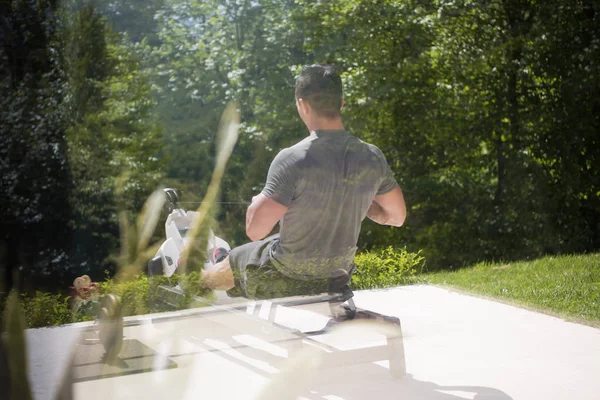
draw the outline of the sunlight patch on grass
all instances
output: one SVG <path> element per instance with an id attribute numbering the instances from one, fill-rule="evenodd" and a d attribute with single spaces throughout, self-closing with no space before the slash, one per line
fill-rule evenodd
<path id="1" fill-rule="evenodd" d="M 434 273 L 425 275 L 425 280 L 430 283 L 457 288 L 468 292 L 510 301 L 522 305 L 576 319 L 596 325 L 600 325 L 600 253 L 585 255 L 550 256 L 531 261 L 496 264 L 484 263 L 455 271 Z"/>

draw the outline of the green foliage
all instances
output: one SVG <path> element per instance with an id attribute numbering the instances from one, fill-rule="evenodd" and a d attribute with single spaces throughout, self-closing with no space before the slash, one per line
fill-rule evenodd
<path id="1" fill-rule="evenodd" d="M 152 277 L 153 292 L 149 292 L 149 299 L 158 300 L 165 294 L 157 291 L 159 285 L 163 285 L 169 287 L 178 286 L 183 293 L 183 296 L 169 297 L 168 301 L 172 304 L 172 307 L 163 304 L 159 301 L 153 302 L 153 311 L 165 311 L 174 309 L 184 309 L 193 308 L 199 306 L 203 306 L 203 304 L 198 304 L 193 298 L 198 296 L 211 301 L 214 297 L 213 292 L 204 288 L 201 284 L 201 277 L 199 272 L 195 271 L 191 271 L 183 274 L 174 274 L 171 278 L 167 279 L 163 277 Z"/>
<path id="2" fill-rule="evenodd" d="M 97 5 L 102 13 L 109 18 L 115 30 L 126 35 L 127 39 L 135 43 L 147 40 L 151 43 L 156 44 L 157 40 L 156 34 L 157 26 L 153 22 L 155 14 L 164 4 L 165 0 L 120 0 L 115 2 L 98 2 Z"/>
<path id="3" fill-rule="evenodd" d="M 59 325 L 74 322 L 73 314 L 69 302 L 69 298 L 60 294 L 54 294 L 38 291 L 32 296 L 22 296 L 22 306 L 27 328 L 34 328 Z"/>
<path id="4" fill-rule="evenodd" d="M 185 274 L 176 274 L 169 278 L 158 276 L 149 277 L 144 274 L 140 274 L 126 281 L 119 282 L 109 277 L 99 285 L 99 295 L 115 294 L 119 297 L 123 306 L 123 316 L 141 315 L 153 312 L 173 310 L 159 303 L 151 305 L 150 299 L 155 299 L 161 295 L 158 290 L 158 286 L 179 287 L 185 295 L 177 298 L 176 309 L 185 309 L 194 305 L 193 297 L 198 296 L 211 299 L 211 293 L 202 287 L 200 273 L 193 271 Z M 389 247 L 380 251 L 368 251 L 358 254 L 355 259 L 356 269 L 351 285 L 355 289 L 373 289 L 415 283 L 419 281 L 417 276 L 424 264 L 424 258 L 418 253 L 411 253 L 404 249 L 396 249 Z M 70 298 L 59 294 L 37 292 L 32 296 L 23 295 L 22 307 L 28 328 L 51 326 L 94 319 L 97 302 L 85 301 L 74 314 L 71 308 Z"/>
<path id="5" fill-rule="evenodd" d="M 240 99 L 243 119 L 241 140 L 224 182 L 224 201 L 245 201 L 261 189 L 268 166 L 277 150 L 301 139 L 305 134 L 293 108 L 293 78 L 301 65 L 319 61 L 334 62 L 340 67 L 345 88 L 344 122 L 350 131 L 382 148 L 405 193 L 409 209 L 407 224 L 400 230 L 367 223 L 359 243 L 365 248 L 391 245 L 424 250 L 430 269 L 456 267 L 481 260 L 533 257 L 550 252 L 571 252 L 599 248 L 600 180 L 593 166 L 600 148 L 593 138 L 598 130 L 597 56 L 600 42 L 596 5 L 577 1 L 525 2 L 419 1 L 397 2 L 356 0 L 344 2 L 295 1 L 248 3 L 179 2 L 156 13 L 162 45 L 151 48 L 156 83 L 160 90 L 161 115 L 169 121 L 178 116 L 168 136 L 170 152 L 177 155 L 177 168 L 169 168 L 170 177 L 202 188 L 206 173 L 193 177 L 188 173 L 202 171 L 211 158 L 189 160 L 185 152 L 210 155 L 210 139 L 201 133 L 193 141 L 191 124 L 213 125 L 219 105 L 230 98 Z M 243 209 L 224 208 L 219 217 L 227 237 L 235 244 L 244 242 Z M 201 118 L 177 112 L 182 109 L 202 108 Z"/>
<path id="6" fill-rule="evenodd" d="M 56 0 L 0 2 L 0 36 L 6 39 L 0 49 L 0 265 L 6 266 L 0 289 L 8 292 L 17 269 L 30 292 L 21 302 L 28 326 L 43 326 L 88 319 L 95 313 L 95 302 L 83 303 L 74 316 L 65 296 L 31 292 L 45 287 L 64 287 L 83 272 L 94 276 L 121 263 L 121 275 L 102 284 L 103 293 L 117 293 L 124 300 L 124 315 L 149 312 L 148 300 L 161 284 L 180 284 L 186 295 L 179 307 L 188 307 L 193 294 L 202 294 L 196 273 L 150 280 L 138 273 L 151 252 L 148 225 L 129 226 L 141 204 L 161 179 L 164 168 L 169 181 L 185 187 L 194 201 L 207 191 L 215 159 L 215 131 L 225 104 L 237 99 L 241 113 L 240 139 L 226 171 L 223 165 L 202 217 L 218 219 L 223 236 L 234 245 L 244 243 L 244 206 L 214 208 L 214 200 L 245 202 L 261 190 L 269 163 L 279 149 L 301 140 L 306 134 L 293 105 L 293 83 L 300 66 L 318 61 L 338 64 L 345 87 L 344 119 L 349 132 L 382 148 L 404 192 L 409 211 L 406 225 L 400 230 L 366 222 L 359 242 L 363 249 L 386 248 L 380 252 L 368 251 L 357 255 L 358 270 L 351 283 L 359 289 L 415 282 L 425 256 L 431 269 L 452 268 L 484 260 L 515 260 L 547 254 L 589 251 L 600 249 L 600 141 L 600 8 L 597 1 L 553 0 L 542 2 L 501 0 L 407 1 L 366 0 L 330 1 L 289 0 L 239 1 L 128 0 L 84 6 L 77 0 L 60 9 Z M 598 320 L 598 258 L 576 256 L 497 267 L 481 264 L 470 271 L 434 275 L 448 283 L 583 318 Z M 19 350 L 24 349 L 16 299 L 9 308 L 10 338 Z M 204 251 L 204 229 L 198 229 L 196 250 Z M 122 228 L 121 258 L 118 254 L 119 222 Z M 20 357 L 16 371 L 25 374 L 25 363 Z M 119 201 L 115 200 L 117 182 L 121 182 Z"/>
<path id="7" fill-rule="evenodd" d="M 0 25 L 0 35 L 2 42 L 0 49 L 0 164 L 0 247 L 0 263 L 7 266 L 0 283 L 8 293 L 13 283 L 13 273 L 20 269 L 20 278 L 25 278 L 30 283 L 45 284 L 42 276 L 59 269 L 67 259 L 69 224 L 71 209 L 68 199 L 70 184 L 70 173 L 64 134 L 68 121 L 68 113 L 61 92 L 65 89 L 66 79 L 60 58 L 56 56 L 61 46 L 60 37 L 54 28 L 58 23 L 57 12 L 58 6 L 55 0 L 44 0 L 35 2 L 12 0 L 0 2 L 0 12 L 3 21 Z"/>
<path id="8" fill-rule="evenodd" d="M 155 299 L 160 296 L 158 289 L 161 286 L 173 287 L 178 285 L 181 289 L 184 295 L 177 299 L 176 309 L 188 309 L 193 303 L 193 296 L 211 296 L 201 285 L 200 274 L 196 271 L 183 274 L 176 274 L 169 278 L 161 276 L 154 276 L 150 278 L 144 274 L 138 275 L 129 281 L 118 283 L 113 279 L 108 279 L 100 284 L 100 291 L 102 295 L 111 294 L 118 295 L 123 306 L 123 316 L 141 315 L 153 312 L 169 311 L 173 308 L 163 306 L 159 303 L 151 304 L 151 299 Z"/>
<path id="9" fill-rule="evenodd" d="M 115 269 L 114 255 L 118 247 L 118 225 L 115 189 L 117 179 L 126 173 L 122 201 L 130 210 L 138 210 L 143 201 L 156 186 L 162 174 L 162 163 L 159 158 L 162 128 L 152 111 L 155 105 L 150 82 L 126 42 L 112 31 L 93 5 L 76 2 L 62 7 L 54 0 L 34 2 L 11 0 L 0 5 L 0 13 L 7 15 L 6 24 L 2 24 L 0 35 L 8 40 L 0 49 L 0 150 L 2 158 L 0 189 L 2 193 L 0 223 L 0 261 L 8 266 L 1 282 L 11 287 L 14 270 L 21 271 L 15 286 L 27 291 L 65 287 L 76 276 L 86 273 L 96 277 L 106 268 Z"/>
<path id="10" fill-rule="evenodd" d="M 113 294 L 119 296 L 123 305 L 123 316 L 142 315 L 157 311 L 167 311 L 167 309 L 160 310 L 150 309 L 149 304 L 149 295 L 155 296 L 159 285 L 169 285 L 180 280 L 187 283 L 186 287 L 198 286 L 198 275 L 196 272 L 195 277 L 168 279 L 160 277 L 150 279 L 145 275 L 139 275 L 129 281 L 118 283 L 113 279 L 108 279 L 100 283 L 99 288 L 100 298 L 96 301 L 86 300 L 81 302 L 76 310 L 73 310 L 70 296 L 37 291 L 32 295 L 22 295 L 21 306 L 27 328 L 35 328 L 61 325 L 74 322 L 90 321 L 95 319 L 99 310 L 98 306 L 103 296 Z M 187 301 L 182 301 L 181 309 L 186 308 L 191 296 L 198 294 L 198 290 L 189 290 L 185 292 Z"/>
<path id="11" fill-rule="evenodd" d="M 530 258 L 549 253 L 589 251 L 600 248 L 600 203 L 599 146 L 597 136 L 600 126 L 600 31 L 597 2 L 552 0 L 545 2 L 509 1 L 342 1 L 268 0 L 259 2 L 131 0 L 81 7 L 79 2 L 57 14 L 56 1 L 32 3 L 14 0 L 9 10 L 15 24 L 3 26 L 7 38 L 19 38 L 13 32 L 22 29 L 30 33 L 32 48 L 10 41 L 8 49 L 23 48 L 19 60 L 11 61 L 16 52 L 0 50 L 3 72 L 1 148 L 4 153 L 2 192 L 11 193 L 2 203 L 2 244 L 8 250 L 5 263 L 69 282 L 74 274 L 115 268 L 118 230 L 114 190 L 116 178 L 127 172 L 123 201 L 134 211 L 160 179 L 164 168 L 168 182 L 187 188 L 191 200 L 206 192 L 215 159 L 215 131 L 226 103 L 237 99 L 241 113 L 240 139 L 226 171 L 219 197 L 226 202 L 245 202 L 262 189 L 268 165 L 278 150 L 302 139 L 306 134 L 293 103 L 294 77 L 304 63 L 333 62 L 339 66 L 345 89 L 344 121 L 349 131 L 383 150 L 406 196 L 409 218 L 401 230 L 366 222 L 359 242 L 362 250 L 387 246 L 422 249 L 430 269 L 453 268 L 483 260 Z M 228 205 L 212 211 L 223 234 L 234 246 L 245 242 L 243 205 Z M 34 237 L 35 247 L 20 237 Z"/>
<path id="12" fill-rule="evenodd" d="M 157 158 L 160 147 L 161 127 L 152 112 L 155 105 L 148 80 L 128 47 L 108 26 L 106 21 L 93 6 L 89 5 L 73 11 L 69 17 L 65 16 L 64 28 L 67 45 L 65 49 L 72 92 L 73 123 L 66 134 L 70 150 L 69 157 L 75 186 L 70 198 L 74 207 L 73 226 L 74 232 L 73 263 L 79 274 L 84 273 L 97 277 L 104 269 L 114 269 L 114 255 L 118 247 L 118 216 L 115 190 L 119 181 L 121 191 L 120 196 L 121 206 L 129 210 L 138 210 L 146 197 L 156 186 L 161 175 L 162 164 Z"/>
<path id="13" fill-rule="evenodd" d="M 369 289 L 395 286 L 414 283 L 418 281 L 416 274 L 422 269 L 424 262 L 424 258 L 419 253 L 411 253 L 404 249 L 394 249 L 391 246 L 379 251 L 368 251 L 358 254 L 355 258 L 356 270 L 352 278 L 351 287 L 355 289 Z"/>
<path id="14" fill-rule="evenodd" d="M 69 323 L 93 320 L 97 317 L 98 307 L 102 297 L 111 293 L 119 296 L 122 302 L 125 316 L 146 314 L 150 312 L 148 294 L 155 294 L 157 286 L 171 284 L 166 278 L 159 278 L 148 280 L 147 275 L 138 275 L 135 279 L 120 283 L 110 278 L 100 283 L 99 288 L 100 298 L 96 301 L 86 300 L 81 302 L 76 310 L 72 310 L 71 297 L 60 294 L 53 294 L 39 291 L 32 295 L 22 295 L 21 307 L 25 318 L 27 328 L 35 328 L 60 325 Z"/>
<path id="15" fill-rule="evenodd" d="M 203 296 L 207 295 L 207 291 L 202 287 L 201 282 L 201 278 L 200 273 L 196 271 L 193 271 L 188 273 L 179 275 L 174 275 L 176 276 L 175 280 L 185 294 L 187 302 L 194 296 Z"/>
<path id="16" fill-rule="evenodd" d="M 118 295 L 123 306 L 123 316 L 134 315 L 139 315 L 146 314 L 150 312 L 148 300 L 149 283 L 146 275 L 138 275 L 135 278 L 125 282 L 119 283 L 115 282 L 113 279 L 109 279 L 101 283 L 100 288 L 101 295 L 112 294 Z"/>

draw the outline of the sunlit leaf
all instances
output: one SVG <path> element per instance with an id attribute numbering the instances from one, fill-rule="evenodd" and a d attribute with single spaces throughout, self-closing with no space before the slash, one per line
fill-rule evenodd
<path id="1" fill-rule="evenodd" d="M 240 124 L 239 113 L 237 104 L 233 103 L 228 105 L 223 114 L 217 135 L 218 151 L 217 160 L 208 189 L 200 206 L 197 211 L 199 213 L 199 217 L 191 228 L 187 235 L 191 240 L 182 255 L 181 273 L 190 270 L 198 270 L 202 268 L 206 257 L 206 250 L 211 219 L 209 217 L 215 209 L 221 182 L 225 171 L 226 165 L 237 140 Z"/>
<path id="2" fill-rule="evenodd" d="M 164 192 L 160 189 L 156 189 L 146 201 L 142 210 L 142 211 L 138 217 L 137 227 L 138 233 L 138 238 L 137 251 L 140 252 L 146 249 L 158 222 L 162 208 L 165 202 L 165 197 Z"/>

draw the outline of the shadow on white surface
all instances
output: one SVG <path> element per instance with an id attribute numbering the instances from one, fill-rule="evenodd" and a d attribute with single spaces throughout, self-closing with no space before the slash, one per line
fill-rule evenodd
<path id="1" fill-rule="evenodd" d="M 451 386 L 439 385 L 433 382 L 422 381 L 415 378 L 409 374 L 401 379 L 392 379 L 385 369 L 374 364 L 368 366 L 364 365 L 351 369 L 354 371 L 331 371 L 318 377 L 307 394 L 302 395 L 301 399 L 310 400 L 399 400 L 503 400 L 513 400 L 510 396 L 501 390 L 489 387 L 465 385 Z"/>

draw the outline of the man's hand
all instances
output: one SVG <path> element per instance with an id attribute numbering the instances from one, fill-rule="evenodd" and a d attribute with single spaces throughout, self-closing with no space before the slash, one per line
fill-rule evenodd
<path id="1" fill-rule="evenodd" d="M 367 213 L 367 217 L 376 222 L 382 225 L 388 225 L 397 227 L 402 226 L 406 218 L 406 209 L 403 194 L 400 188 L 396 187 L 386 194 L 376 196 Z"/>
<path id="2" fill-rule="evenodd" d="M 246 216 L 246 231 L 247 235 L 252 241 L 256 241 L 262 239 L 269 234 L 278 221 L 284 216 L 288 209 L 288 208 L 262 194 L 252 197 L 252 203 L 248 208 Z"/>

